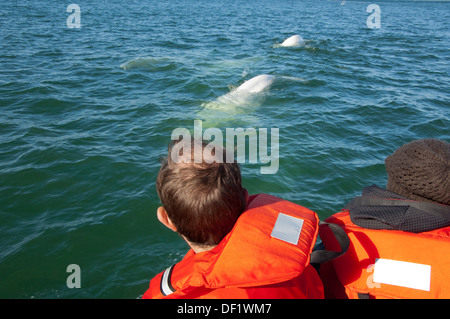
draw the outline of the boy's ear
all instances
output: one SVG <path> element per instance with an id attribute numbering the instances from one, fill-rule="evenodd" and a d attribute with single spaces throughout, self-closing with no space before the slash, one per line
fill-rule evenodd
<path id="1" fill-rule="evenodd" d="M 177 230 L 176 226 L 174 225 L 168 216 L 166 211 L 165 211 L 164 207 L 160 206 L 162 207 L 158 207 L 157 212 L 157 216 L 159 221 L 168 228 L 176 232 Z"/>

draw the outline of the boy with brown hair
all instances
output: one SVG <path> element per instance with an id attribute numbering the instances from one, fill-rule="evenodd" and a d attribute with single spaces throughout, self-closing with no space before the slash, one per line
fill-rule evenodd
<path id="1" fill-rule="evenodd" d="M 177 141 L 169 146 L 169 154 L 162 164 L 156 183 L 157 191 L 163 205 L 157 209 L 157 218 L 168 228 L 179 233 L 191 248 L 183 260 L 167 269 L 153 278 L 143 298 L 317 298 L 323 298 L 323 285 L 315 270 L 309 263 L 309 256 L 316 240 L 318 219 L 315 213 L 305 208 L 269 195 L 262 194 L 250 196 L 242 186 L 240 168 L 237 162 L 226 163 L 226 152 L 217 152 L 224 155 L 218 160 L 214 150 L 209 155 L 205 143 L 192 140 L 180 148 Z M 194 143 L 201 143 L 202 147 L 194 147 Z M 201 162 L 193 160 L 201 155 Z"/>
<path id="2" fill-rule="evenodd" d="M 179 233 L 183 238 L 196 253 L 215 247 L 232 228 L 240 215 L 245 210 L 248 194 L 241 184 L 241 178 L 240 169 L 237 163 L 225 163 L 225 155 L 221 164 L 215 161 L 207 163 L 210 158 L 205 158 L 210 154 L 201 154 L 203 159 L 202 163 L 194 163 L 194 154 L 174 154 L 172 145 L 169 149 L 169 155 L 162 164 L 156 183 L 157 193 L 163 205 L 157 209 L 158 219 L 168 228 Z"/>

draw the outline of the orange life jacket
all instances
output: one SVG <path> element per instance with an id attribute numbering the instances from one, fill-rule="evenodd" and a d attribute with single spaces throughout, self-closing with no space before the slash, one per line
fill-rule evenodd
<path id="1" fill-rule="evenodd" d="M 246 211 L 240 216 L 231 232 L 212 250 L 195 254 L 192 250 L 178 263 L 151 279 L 150 286 L 142 298 L 228 298 L 232 299 L 259 298 L 323 298 L 323 285 L 316 271 L 310 264 L 310 256 L 317 238 L 319 220 L 316 213 L 306 208 L 270 195 L 261 194 L 252 196 Z"/>
<path id="2" fill-rule="evenodd" d="M 398 230 L 374 229 L 363 228 L 354 224 L 350 211 L 346 209 L 324 220 L 327 222 L 336 224 L 344 229 L 350 240 L 350 246 L 345 254 L 321 266 L 320 274 L 325 286 L 325 298 L 403 298 L 425 299 L 432 298 L 450 298 L 450 226 L 428 231 L 417 233 Z M 320 225 L 320 237 L 327 250 L 339 250 L 339 245 L 327 225 Z M 450 207 L 442 204 L 439 209 L 450 215 Z M 408 205 L 408 201 L 401 201 L 398 205 Z"/>

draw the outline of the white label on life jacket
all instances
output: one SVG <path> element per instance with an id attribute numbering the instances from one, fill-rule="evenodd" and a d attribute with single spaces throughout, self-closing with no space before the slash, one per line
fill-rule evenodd
<path id="1" fill-rule="evenodd" d="M 380 258 L 375 261 L 373 280 L 375 282 L 387 284 L 421 290 L 430 291 L 431 269 L 430 265 L 421 264 Z"/>
<path id="2" fill-rule="evenodd" d="M 275 224 L 270 237 L 273 237 L 295 245 L 297 245 L 303 224 L 304 220 L 281 213 L 279 213 L 278 217 Z"/>

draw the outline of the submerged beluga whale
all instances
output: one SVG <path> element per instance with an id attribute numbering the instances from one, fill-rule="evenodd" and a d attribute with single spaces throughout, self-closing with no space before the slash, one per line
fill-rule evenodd
<path id="1" fill-rule="evenodd" d="M 242 84 L 228 93 L 219 97 L 214 101 L 207 102 L 202 104 L 202 107 L 208 109 L 213 109 L 225 111 L 233 111 L 240 114 L 238 108 L 245 108 L 259 106 L 264 98 L 264 93 L 268 90 L 275 80 L 275 76 L 271 75 L 263 74 L 254 77 L 246 81 Z"/>
<path id="2" fill-rule="evenodd" d="M 176 62 L 171 59 L 162 57 L 163 58 L 157 57 L 143 56 L 145 57 L 137 57 L 129 60 L 121 64 L 120 66 L 123 70 L 136 69 L 141 69 L 149 71 L 161 71 L 170 70 L 176 67 Z"/>
<path id="3" fill-rule="evenodd" d="M 201 105 L 203 109 L 209 109 L 228 113 L 229 115 L 233 114 L 246 113 L 252 112 L 257 107 L 261 105 L 266 96 L 266 92 L 270 89 L 276 78 L 274 75 L 265 74 L 261 74 L 246 81 L 239 86 L 228 93 L 218 97 L 215 101 L 206 102 Z"/>
<path id="4" fill-rule="evenodd" d="M 275 82 L 279 82 L 280 80 L 301 81 L 305 81 L 306 80 L 296 77 L 280 76 L 265 74 L 261 74 L 246 81 L 236 88 L 232 89 L 230 92 L 218 97 L 216 100 L 202 103 L 201 105 L 202 109 L 198 114 L 200 118 L 205 118 L 210 120 L 215 119 L 220 119 L 224 120 L 229 119 L 236 119 L 236 115 L 248 117 L 263 103 L 269 90 Z"/>
<path id="5" fill-rule="evenodd" d="M 275 82 L 280 80 L 301 81 L 305 81 L 304 79 L 295 77 L 270 75 L 266 74 L 261 74 L 246 81 L 242 84 L 228 93 L 219 97 L 214 101 L 207 102 L 202 104 L 202 108 L 226 110 L 232 110 L 232 109 L 253 107 L 261 105 L 267 92 L 273 84 Z"/>
<path id="6" fill-rule="evenodd" d="M 216 98 L 215 100 L 203 102 L 197 114 L 198 118 L 204 121 L 203 125 L 206 127 L 220 127 L 229 123 L 234 123 L 231 125 L 247 125 L 255 122 L 257 118 L 253 114 L 264 101 L 268 91 L 276 79 L 275 75 L 261 74 L 246 81 L 239 86 L 232 89 L 227 93 Z"/>
<path id="7" fill-rule="evenodd" d="M 239 92 L 258 93 L 263 92 L 270 88 L 275 79 L 275 76 L 271 75 L 263 74 L 254 77 L 246 81 L 234 90 L 234 92 L 241 93 Z"/>

